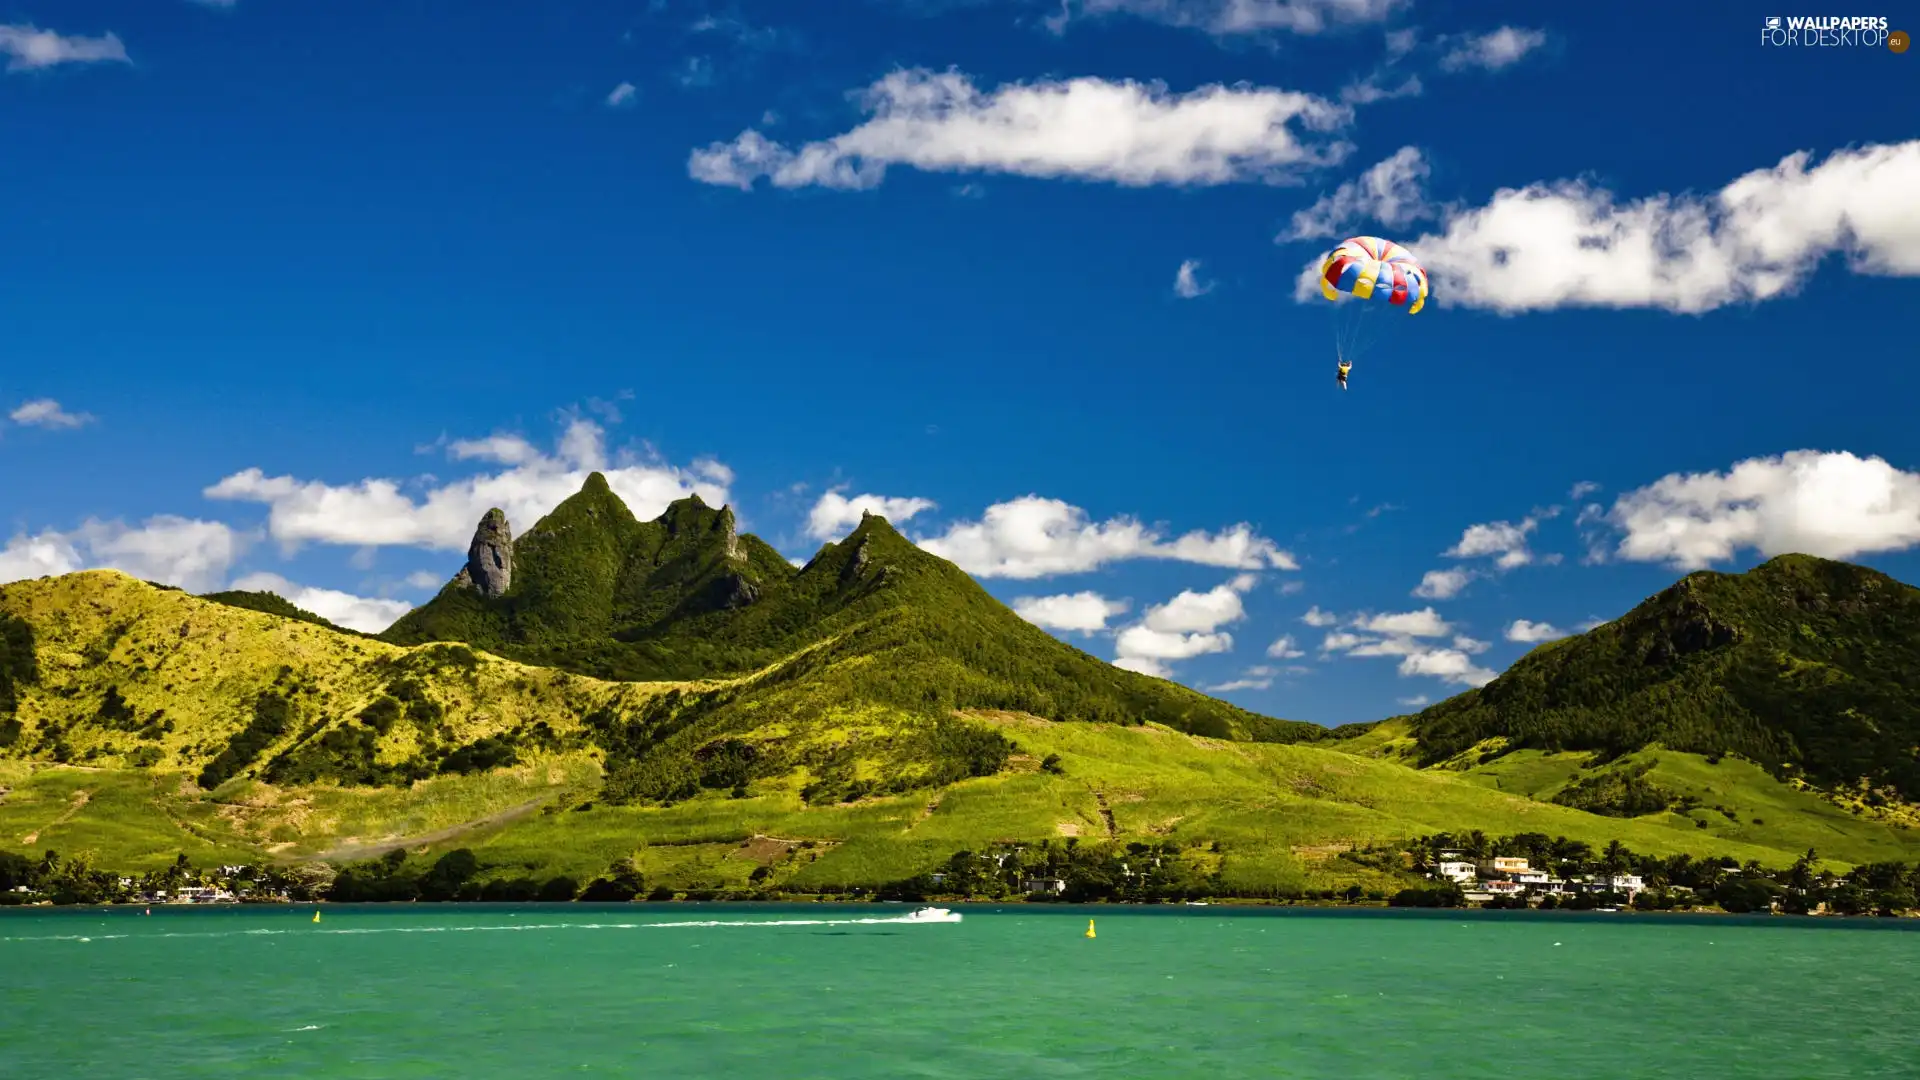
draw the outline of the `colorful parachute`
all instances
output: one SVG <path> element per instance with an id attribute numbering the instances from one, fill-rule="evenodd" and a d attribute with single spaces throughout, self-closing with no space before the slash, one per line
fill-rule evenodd
<path id="1" fill-rule="evenodd" d="M 1345 240 L 1328 253 L 1320 267 L 1319 280 L 1321 291 L 1331 304 L 1338 359 L 1349 362 L 1366 350 L 1381 329 L 1380 320 L 1420 313 L 1429 295 L 1429 276 L 1410 251 L 1396 243 L 1376 237 L 1362 236 Z"/>
<path id="2" fill-rule="evenodd" d="M 1337 302 L 1342 292 L 1360 300 L 1381 299 L 1394 306 L 1405 308 L 1407 314 L 1417 314 L 1426 302 L 1429 288 L 1427 272 L 1417 262 L 1411 252 L 1398 244 L 1377 237 L 1361 236 L 1345 240 L 1328 254 L 1321 267 L 1321 290 L 1328 300 Z"/>

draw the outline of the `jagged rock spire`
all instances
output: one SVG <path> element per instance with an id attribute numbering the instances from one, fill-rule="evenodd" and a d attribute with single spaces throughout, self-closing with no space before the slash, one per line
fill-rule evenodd
<path id="1" fill-rule="evenodd" d="M 490 598 L 496 598 L 505 594 L 511 583 L 512 551 L 513 543 L 509 521 L 502 510 L 493 507 L 480 521 L 469 548 L 467 563 L 455 583 L 464 583 Z"/>

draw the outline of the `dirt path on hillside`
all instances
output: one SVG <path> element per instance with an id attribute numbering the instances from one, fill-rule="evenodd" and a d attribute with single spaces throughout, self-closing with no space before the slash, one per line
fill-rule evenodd
<path id="1" fill-rule="evenodd" d="M 530 815 L 555 797 L 550 794 L 475 820 L 427 833 L 368 842 L 358 842 L 343 844 L 312 857 L 323 862 L 354 861 L 378 857 L 395 849 L 419 847 L 441 843 L 475 831 L 512 822 Z"/>
<path id="2" fill-rule="evenodd" d="M 1117 838 L 1118 832 L 1115 817 L 1104 794 L 1098 791 L 1094 791 L 1100 814 L 1104 821 L 1108 839 L 1112 840 Z"/>
<path id="3" fill-rule="evenodd" d="M 90 791 L 78 790 L 74 793 L 70 806 L 53 821 L 38 829 L 23 836 L 20 842 L 23 847 L 36 843 L 42 832 L 66 823 L 74 817 L 90 800 Z"/>

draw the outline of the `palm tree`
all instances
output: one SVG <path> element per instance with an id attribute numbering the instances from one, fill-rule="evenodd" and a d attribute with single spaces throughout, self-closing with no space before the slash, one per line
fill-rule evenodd
<path id="1" fill-rule="evenodd" d="M 1618 839 L 1610 841 L 1603 853 L 1601 865 L 1604 873 L 1610 878 L 1621 873 L 1632 855 Z"/>

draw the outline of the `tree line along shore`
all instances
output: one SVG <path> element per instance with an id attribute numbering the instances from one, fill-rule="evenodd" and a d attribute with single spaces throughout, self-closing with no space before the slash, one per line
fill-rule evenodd
<path id="1" fill-rule="evenodd" d="M 864 900 L 1101 903 L 1225 903 L 1863 915 L 1920 915 L 1920 866 L 1885 861 L 1834 871 L 1811 849 L 1789 866 L 1769 868 L 1749 860 L 1638 854 L 1617 841 L 1598 849 L 1582 841 L 1530 833 L 1496 838 L 1475 833 L 1421 837 L 1407 843 L 1350 849 L 1331 856 L 1362 883 L 1326 888 L 1237 884 L 1217 873 L 1217 845 L 1178 843 L 1085 843 L 1073 838 L 1035 843 L 1004 843 L 956 853 L 935 868 L 902 880 L 799 889 L 780 881 L 767 865 L 753 872 L 745 886 L 701 887 L 649 877 L 641 853 L 621 858 L 592 880 L 516 875 L 483 865 L 471 849 L 458 848 L 427 860 L 397 849 L 378 858 L 346 864 L 195 866 L 184 853 L 164 869 L 131 876 L 93 865 L 88 856 L 47 851 L 36 858 L 0 851 L 0 905 L 402 902 L 856 901 Z"/>

